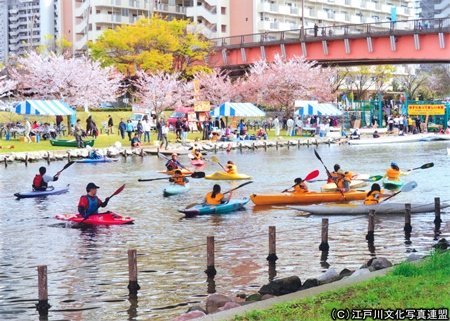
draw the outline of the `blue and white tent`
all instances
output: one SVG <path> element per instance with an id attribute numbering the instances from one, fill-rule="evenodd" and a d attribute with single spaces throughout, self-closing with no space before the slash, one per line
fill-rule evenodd
<path id="1" fill-rule="evenodd" d="M 15 109 L 16 113 L 20 114 L 33 115 L 54 115 L 52 116 L 61 115 L 72 115 L 76 114 L 76 111 L 72 109 L 69 105 L 62 101 L 54 100 L 26 100 L 17 105 Z"/>
<path id="2" fill-rule="evenodd" d="M 295 113 L 296 115 L 300 115 L 307 116 L 305 115 L 334 116 L 338 116 L 343 115 L 343 112 L 336 107 L 329 103 L 319 103 L 316 101 L 296 101 L 295 104 L 296 107 L 300 107 Z"/>
<path id="3" fill-rule="evenodd" d="M 251 103 L 233 103 L 227 102 L 215 108 L 210 114 L 213 117 L 218 117 L 222 116 L 227 117 L 227 116 L 250 117 L 263 117 L 267 114 Z"/>

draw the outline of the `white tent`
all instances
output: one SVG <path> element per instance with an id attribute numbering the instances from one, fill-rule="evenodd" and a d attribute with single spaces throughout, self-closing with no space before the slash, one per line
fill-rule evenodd
<path id="1" fill-rule="evenodd" d="M 295 107 L 301 107 L 294 113 L 297 115 L 305 115 L 334 116 L 338 116 L 343 115 L 343 112 L 336 107 L 329 103 L 319 103 L 316 101 L 295 101 Z"/>

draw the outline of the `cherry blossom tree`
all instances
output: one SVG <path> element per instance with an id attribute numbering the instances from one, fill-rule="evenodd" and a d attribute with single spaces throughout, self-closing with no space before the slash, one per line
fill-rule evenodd
<path id="1" fill-rule="evenodd" d="M 155 74 L 149 74 L 139 69 L 136 73 L 136 79 L 131 81 L 138 91 L 134 94 L 138 99 L 138 105 L 144 106 L 154 111 L 158 115 L 167 108 L 176 108 L 186 104 L 190 99 L 189 93 L 192 92 L 192 84 L 187 83 L 183 80 L 178 80 L 181 72 L 176 72 L 172 74 L 162 71 Z"/>
<path id="2" fill-rule="evenodd" d="M 83 106 L 97 106 L 101 103 L 115 100 L 124 90 L 122 83 L 123 76 L 113 68 L 102 68 L 100 62 L 93 62 L 88 57 L 74 58 L 66 58 L 62 55 L 58 56 L 54 54 L 40 55 L 32 51 L 25 57 L 18 58 L 16 66 L 9 70 L 12 79 L 17 82 L 17 92 L 22 98 L 27 97 L 33 97 L 33 99 L 58 100 L 64 100 L 68 105 Z"/>
<path id="3" fill-rule="evenodd" d="M 295 57 L 289 60 L 284 60 L 278 54 L 272 64 L 262 60 L 252 65 L 249 71 L 246 75 L 246 81 L 241 84 L 241 93 L 247 100 L 255 102 L 262 105 L 272 106 L 279 110 L 286 109 L 287 115 L 293 110 L 295 100 L 317 100 L 322 102 L 334 99 L 333 90 L 333 80 L 336 74 L 335 68 L 319 66 L 316 61 L 308 61 L 301 57 Z"/>
<path id="4" fill-rule="evenodd" d="M 3 97 L 7 96 L 14 90 L 16 86 L 16 82 L 7 78 L 6 76 L 2 76 L 1 78 L 0 76 L 0 98 Z"/>
<path id="5" fill-rule="evenodd" d="M 201 89 L 200 89 L 199 93 L 193 93 L 193 97 L 198 96 L 196 101 L 209 101 L 213 105 L 219 105 L 225 102 L 241 102 L 243 97 L 241 91 L 242 79 L 238 78 L 233 83 L 229 75 L 229 71 L 215 69 L 210 73 L 203 72 L 195 74 L 194 78 L 199 84 Z"/>

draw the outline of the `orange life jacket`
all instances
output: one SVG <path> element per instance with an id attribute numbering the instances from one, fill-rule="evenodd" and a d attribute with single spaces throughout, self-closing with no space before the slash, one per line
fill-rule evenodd
<path id="1" fill-rule="evenodd" d="M 215 198 L 212 198 L 212 192 L 208 192 L 205 197 L 208 204 L 216 205 L 220 204 L 222 199 L 223 199 L 224 195 L 221 193 L 217 193 L 215 196 Z"/>
<path id="2" fill-rule="evenodd" d="M 297 184 L 294 188 L 294 193 L 303 193 L 308 192 L 308 188 L 304 182 L 303 182 L 299 184 Z"/>
<path id="3" fill-rule="evenodd" d="M 399 180 L 400 172 L 401 174 L 400 170 L 396 170 L 392 168 L 390 168 L 387 170 L 387 174 L 388 180 Z"/>
<path id="4" fill-rule="evenodd" d="M 374 204 L 378 204 L 379 202 L 379 197 L 380 191 L 378 191 L 374 190 L 369 196 L 366 196 L 364 203 L 365 204 L 370 205 Z"/>
<path id="5" fill-rule="evenodd" d="M 179 185 L 184 186 L 186 185 L 185 178 L 184 176 L 181 176 L 177 177 L 172 177 L 174 183 Z"/>
<path id="6" fill-rule="evenodd" d="M 237 169 L 235 165 L 233 164 L 227 164 L 226 167 L 228 169 L 228 173 L 231 174 L 237 174 Z"/>

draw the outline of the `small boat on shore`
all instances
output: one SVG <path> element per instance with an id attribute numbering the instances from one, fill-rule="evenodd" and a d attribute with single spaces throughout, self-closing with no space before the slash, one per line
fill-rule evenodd
<path id="1" fill-rule="evenodd" d="M 65 187 L 63 188 L 56 188 L 52 186 L 49 186 L 46 191 L 31 190 L 33 191 L 15 193 L 14 195 L 18 198 L 27 198 L 42 197 L 50 195 L 57 195 L 62 194 L 68 192 L 70 184 Z"/>
<path id="2" fill-rule="evenodd" d="M 91 225 L 114 225 L 133 224 L 134 220 L 127 216 L 122 216 L 116 213 L 108 211 L 108 212 L 90 215 L 86 220 L 79 214 L 68 214 L 56 215 L 56 219 L 78 223 L 81 223 Z"/>
<path id="3" fill-rule="evenodd" d="M 75 139 L 69 140 L 53 139 L 51 139 L 49 140 L 52 146 L 56 146 L 73 147 L 77 147 L 77 143 Z M 89 146 L 93 147 L 94 145 L 95 139 L 91 139 L 89 140 L 83 140 L 84 146 Z"/>

